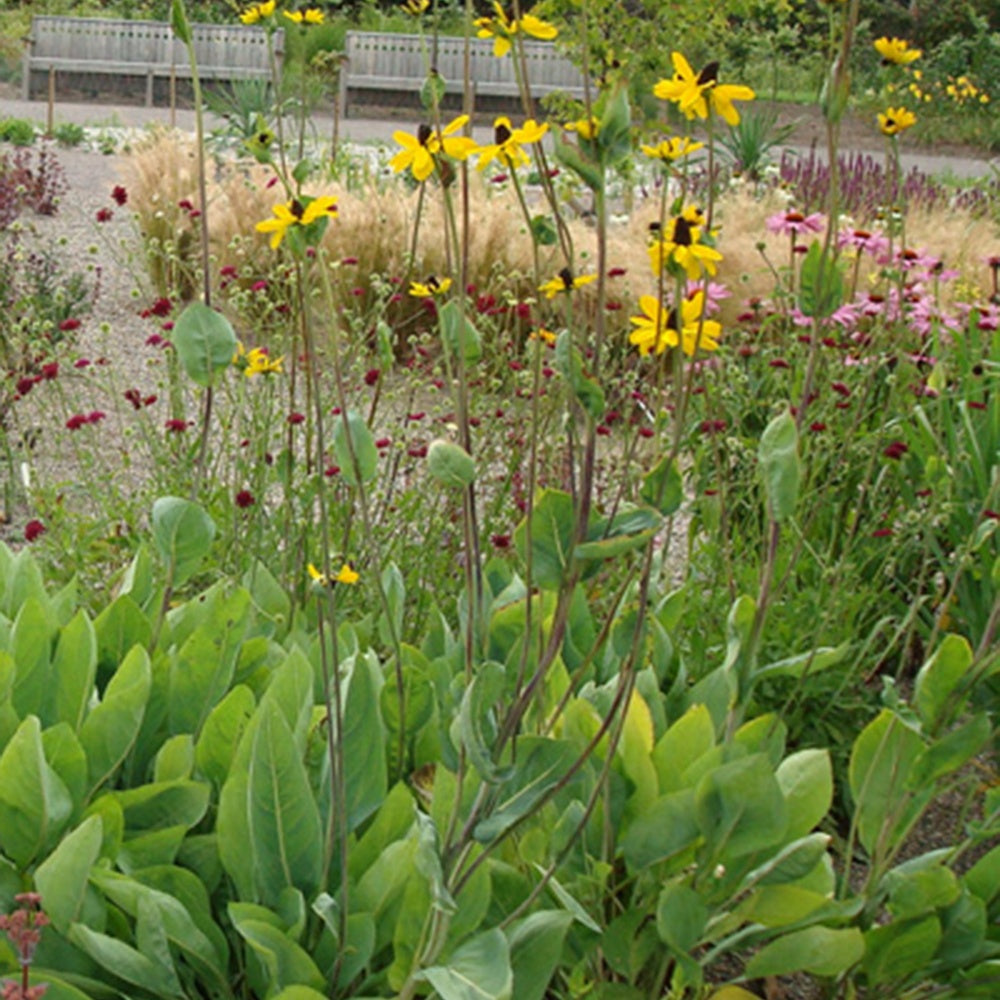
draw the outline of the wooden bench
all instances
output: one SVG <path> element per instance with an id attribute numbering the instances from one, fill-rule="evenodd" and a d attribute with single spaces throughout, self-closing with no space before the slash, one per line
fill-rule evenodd
<path id="1" fill-rule="evenodd" d="M 170 25 L 162 22 L 35 15 L 32 20 L 23 63 L 23 98 L 31 100 L 33 80 L 44 74 L 51 96 L 54 92 L 56 74 L 92 74 L 145 80 L 145 105 L 154 105 L 154 83 L 156 79 L 191 80 L 190 65 L 185 47 L 175 36 Z M 199 76 L 203 80 L 226 81 L 271 77 L 266 35 L 263 29 L 253 26 L 192 23 L 192 32 Z M 280 66 L 282 32 L 274 34 L 275 54 Z"/>
<path id="2" fill-rule="evenodd" d="M 385 96 L 387 105 L 398 108 L 419 106 L 419 94 L 428 73 L 428 67 L 434 67 L 445 80 L 445 95 L 459 95 L 463 92 L 465 39 L 460 37 L 438 37 L 435 52 L 433 38 L 407 34 L 348 31 L 346 35 L 345 59 L 340 78 L 340 114 L 347 117 L 354 98 L 374 91 Z M 493 55 L 493 39 L 472 38 L 470 53 L 470 81 L 476 104 L 482 110 L 509 110 L 520 107 L 519 94 L 513 66 L 513 53 L 499 59 Z M 532 96 L 539 98 L 558 91 L 578 99 L 584 98 L 584 79 L 578 68 L 549 43 L 526 40 L 523 47 Z"/>

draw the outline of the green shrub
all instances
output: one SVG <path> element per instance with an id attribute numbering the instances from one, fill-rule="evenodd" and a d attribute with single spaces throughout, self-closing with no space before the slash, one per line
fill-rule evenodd
<path id="1" fill-rule="evenodd" d="M 84 140 L 86 136 L 86 131 L 84 127 L 76 123 L 70 122 L 64 122 L 57 126 L 54 131 L 54 138 L 60 145 L 68 147 L 75 147 L 81 144 Z"/>
<path id="2" fill-rule="evenodd" d="M 36 136 L 35 126 L 25 119 L 7 118 L 0 121 L 0 141 L 5 141 L 17 146 L 28 146 L 34 143 Z"/>

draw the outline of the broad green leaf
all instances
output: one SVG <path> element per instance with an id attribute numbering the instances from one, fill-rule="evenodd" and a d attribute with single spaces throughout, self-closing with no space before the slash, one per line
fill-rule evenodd
<path id="1" fill-rule="evenodd" d="M 520 1000 L 543 1000 L 550 982 L 559 964 L 565 938 L 573 919 L 571 914 L 558 910 L 543 910 L 528 915 L 506 929 L 513 975 L 512 996 Z"/>
<path id="2" fill-rule="evenodd" d="M 590 143 L 581 143 L 581 147 L 574 146 L 562 140 L 558 129 L 553 131 L 554 152 L 557 160 L 564 166 L 576 173 L 585 184 L 594 191 L 600 190 L 603 185 L 604 170 L 591 157 L 586 147 Z"/>
<path id="3" fill-rule="evenodd" d="M 909 774 L 924 747 L 922 739 L 888 709 L 884 709 L 859 735 L 853 746 L 849 766 L 849 784 L 857 815 L 859 840 L 870 853 L 887 849 L 894 841 L 894 831 L 904 829 L 914 812 L 922 806 L 921 796 L 915 796 L 906 808 L 900 808 L 907 794 Z M 924 795 L 929 796 L 932 789 L 927 789 Z"/>
<path id="4" fill-rule="evenodd" d="M 917 675 L 914 688 L 914 702 L 928 730 L 933 733 L 960 712 L 965 700 L 961 690 L 962 683 L 973 661 L 973 653 L 968 641 L 962 636 L 951 634 L 945 636 L 935 653 L 921 668 Z"/>
<path id="5" fill-rule="evenodd" d="M 307 952 L 285 935 L 284 931 L 261 920 L 242 918 L 235 915 L 231 905 L 230 912 L 235 928 L 261 960 L 267 970 L 272 988 L 279 991 L 294 985 L 307 986 L 320 992 L 325 988 L 324 978 Z"/>
<path id="6" fill-rule="evenodd" d="M 53 691 L 51 662 L 52 641 L 57 633 L 57 624 L 45 606 L 32 596 L 22 604 L 14 621 L 11 639 L 11 650 L 16 666 L 12 698 L 14 708 L 21 719 L 30 714 L 42 715 Z"/>
<path id="7" fill-rule="evenodd" d="M 749 873 L 746 880 L 750 884 L 757 883 L 768 885 L 796 882 L 813 872 L 825 854 L 831 839 L 829 835 L 821 833 L 814 833 L 797 839 L 786 845 L 772 857 Z"/>
<path id="8" fill-rule="evenodd" d="M 291 603 L 288 594 L 261 560 L 257 559 L 253 562 L 243 578 L 242 583 L 249 593 L 256 608 L 275 622 L 282 634 L 290 619 Z"/>
<path id="9" fill-rule="evenodd" d="M 872 928 L 864 934 L 864 957 L 862 965 L 870 986 L 892 981 L 926 970 L 930 956 L 934 955 L 942 936 L 941 924 L 938 918 L 932 915 L 922 919 L 895 921 L 886 925 Z"/>
<path id="10" fill-rule="evenodd" d="M 154 502 L 152 514 L 152 526 L 153 538 L 158 552 L 169 568 L 171 582 L 176 587 L 186 581 L 198 568 L 210 549 L 215 536 L 216 528 L 211 518 L 197 503 L 181 498 L 168 496 L 159 498 Z"/>
<path id="11" fill-rule="evenodd" d="M 714 858 L 733 859 L 774 846 L 783 840 L 788 826 L 787 810 L 782 792 L 766 758 L 760 753 L 721 765 L 707 773 L 698 784 L 695 794 L 695 813 L 698 825 Z"/>
<path id="12" fill-rule="evenodd" d="M 964 877 L 963 881 L 968 889 L 987 904 L 991 903 L 1000 893 L 1000 844 L 992 849 L 976 862 Z"/>
<path id="13" fill-rule="evenodd" d="M 784 975 L 801 971 L 824 977 L 833 977 L 847 971 L 861 959 L 865 949 L 865 943 L 860 930 L 856 928 L 838 929 L 816 926 L 789 933 L 763 946 L 748 962 L 745 971 L 747 978 Z"/>
<path id="14" fill-rule="evenodd" d="M 917 788 L 926 786 L 946 775 L 953 773 L 978 754 L 990 740 L 993 730 L 988 714 L 984 712 L 974 716 L 968 721 L 935 740 L 916 760 L 910 777 L 911 785 Z"/>
<path id="15" fill-rule="evenodd" d="M 69 940 L 114 976 L 134 985 L 159 997 L 182 997 L 184 994 L 176 979 L 157 962 L 149 958 L 125 942 L 109 935 L 95 931 L 79 922 L 70 927 Z"/>
<path id="16" fill-rule="evenodd" d="M 494 929 L 481 934 L 467 942 L 454 952 L 446 966 L 437 966 L 423 970 L 418 977 L 429 982 L 443 1000 L 509 1000 L 512 994 L 513 980 L 508 943 L 501 930 Z"/>
<path id="17" fill-rule="evenodd" d="M 235 885 L 238 898 L 244 900 L 259 898 L 255 888 L 253 843 L 248 814 L 248 775 L 246 766 L 234 766 L 221 789 L 216 823 L 219 856 L 222 866 Z"/>
<path id="18" fill-rule="evenodd" d="M 775 776 L 785 800 L 788 818 L 787 836 L 792 838 L 803 837 L 816 827 L 829 811 L 833 795 L 833 780 L 832 767 L 828 751 L 815 749 L 800 751 L 791 755 L 781 762 L 776 771 Z"/>
<path id="19" fill-rule="evenodd" d="M 26 546 L 9 560 L 3 576 L 3 599 L 0 610 L 8 618 L 14 619 L 25 603 L 30 600 L 37 601 L 45 612 L 49 610 L 50 603 L 40 568 L 30 548 Z"/>
<path id="20" fill-rule="evenodd" d="M 463 489 L 472 484 L 476 477 L 476 469 L 474 460 L 464 448 L 453 442 L 437 438 L 429 447 L 427 457 L 427 468 L 432 477 L 445 487 Z"/>
<path id="21" fill-rule="evenodd" d="M 971 963 L 983 956 L 989 922 L 986 905 L 981 899 L 966 891 L 941 914 L 942 938 L 934 959 L 953 969 L 967 968 Z"/>
<path id="22" fill-rule="evenodd" d="M 344 712 L 343 752 L 345 760 L 349 762 L 345 775 L 345 792 L 348 830 L 353 831 L 379 807 L 386 795 L 388 781 L 384 733 L 379 711 L 379 689 L 383 680 L 374 656 L 360 655 L 355 660 L 348 684 Z"/>
<path id="23" fill-rule="evenodd" d="M 98 645 L 98 669 L 102 684 L 118 667 L 133 646 L 149 647 L 152 637 L 152 626 L 148 618 L 130 594 L 123 593 L 103 609 L 93 623 Z"/>
<path id="24" fill-rule="evenodd" d="M 56 848 L 37 868 L 34 875 L 35 888 L 42 896 L 46 913 L 57 931 L 64 935 L 68 933 L 70 925 L 80 918 L 90 870 L 99 856 L 103 834 L 100 816 L 91 816 L 65 837 Z"/>
<path id="25" fill-rule="evenodd" d="M 353 487 L 360 483 L 368 483 L 375 477 L 378 465 L 378 454 L 372 433 L 363 417 L 355 411 L 348 411 L 335 418 L 333 426 L 333 449 L 336 462 L 340 466 L 342 478 Z"/>
<path id="26" fill-rule="evenodd" d="M 558 490 L 546 489 L 539 494 L 531 514 L 531 551 L 533 582 L 541 588 L 558 589 L 571 560 L 574 536 L 575 516 L 573 501 L 569 494 Z M 526 520 L 522 520 L 514 531 L 514 542 L 522 559 L 527 559 L 527 539 Z"/>
<path id="27" fill-rule="evenodd" d="M 200 302 L 195 301 L 188 304 L 177 319 L 171 334 L 171 340 L 187 375 L 196 383 L 204 387 L 211 386 L 219 373 L 229 368 L 237 351 L 237 340 L 231 324 L 222 314 Z"/>
<path id="28" fill-rule="evenodd" d="M 190 778 L 194 768 L 194 743 L 190 734 L 184 733 L 172 737 L 165 741 L 155 758 L 153 778 L 155 784 L 171 782 Z"/>
<path id="29" fill-rule="evenodd" d="M 246 685 L 237 685 L 212 709 L 201 730 L 195 749 L 195 760 L 197 769 L 221 788 L 227 777 L 238 744 L 246 727 L 256 708 L 256 701 L 252 691 Z"/>
<path id="30" fill-rule="evenodd" d="M 478 330 L 464 314 L 460 303 L 454 299 L 450 299 L 439 308 L 439 320 L 443 346 L 452 358 L 463 357 L 466 363 L 473 363 L 482 356 L 482 337 Z"/>
<path id="31" fill-rule="evenodd" d="M 493 783 L 499 780 L 500 772 L 492 757 L 492 749 L 496 734 L 496 705 L 504 693 L 506 682 L 506 675 L 502 665 L 491 660 L 482 664 L 465 691 L 460 708 L 458 720 L 458 735 L 471 763 L 484 781 Z"/>
<path id="32" fill-rule="evenodd" d="M 686 852 L 702 838 L 694 810 L 694 792 L 690 788 L 662 796 L 630 825 L 622 841 L 624 855 L 630 870 L 637 871 Z"/>
<path id="33" fill-rule="evenodd" d="M 573 342 L 572 330 L 565 329 L 558 336 L 555 348 L 555 357 L 556 367 L 583 409 L 592 421 L 599 421 L 606 410 L 605 395 L 598 382 L 584 371 L 582 355 Z"/>
<path id="34" fill-rule="evenodd" d="M 140 897 L 136 914 L 135 935 L 136 945 L 143 956 L 153 961 L 162 972 L 165 981 L 169 981 L 173 992 L 183 994 L 183 989 L 176 971 L 161 913 L 152 901 L 145 897 Z"/>
<path id="35" fill-rule="evenodd" d="M 82 807 L 89 787 L 87 758 L 78 738 L 68 723 L 62 722 L 45 730 L 42 734 L 42 741 L 45 757 L 53 771 L 62 781 L 70 795 L 74 810 L 73 821 L 75 822 L 77 811 Z"/>
<path id="36" fill-rule="evenodd" d="M 769 928 L 785 927 L 800 922 L 821 912 L 829 903 L 828 898 L 821 894 L 799 886 L 788 884 L 764 886 L 754 891 L 740 907 L 740 916 L 746 919 Z"/>
<path id="37" fill-rule="evenodd" d="M 843 661 L 851 649 L 851 642 L 845 642 L 836 647 L 823 647 L 767 664 L 755 671 L 755 677 L 780 676 L 799 678 L 807 674 L 811 676 Z"/>
<path id="38" fill-rule="evenodd" d="M 64 784 L 45 759 L 39 719 L 29 715 L 19 726 L 0 756 L 0 849 L 23 871 L 54 842 L 69 819 L 72 808 L 72 799 Z"/>
<path id="39" fill-rule="evenodd" d="M 151 668 L 148 655 L 143 648 L 135 646 L 128 654 L 107 686 L 101 703 L 90 711 L 80 730 L 80 741 L 87 755 L 90 785 L 92 790 L 101 785 L 117 768 L 125 758 L 135 741 L 142 723 L 152 684 Z"/>
<path id="40" fill-rule="evenodd" d="M 660 938 L 676 954 L 687 954 L 694 948 L 705 929 L 709 915 L 708 906 L 696 891 L 682 882 L 672 882 L 663 887 L 658 898 L 656 912 L 656 926 Z"/>
<path id="41" fill-rule="evenodd" d="M 486 843 L 500 836 L 515 823 L 534 809 L 544 799 L 548 792 L 563 780 L 568 769 L 577 757 L 577 748 L 569 742 L 527 736 L 518 741 L 518 757 L 512 776 L 500 784 L 497 804 L 492 813 L 476 825 L 473 835 L 480 843 Z"/>
<path id="42" fill-rule="evenodd" d="M 823 318 L 832 315 L 841 304 L 843 299 L 843 277 L 836 258 L 827 255 L 819 240 L 814 240 L 810 245 L 800 267 L 798 301 L 800 310 L 805 316 Z"/>
<path id="43" fill-rule="evenodd" d="M 680 507 L 683 497 L 683 480 L 677 460 L 664 456 L 643 479 L 640 489 L 640 496 L 643 501 L 653 507 L 666 517 L 674 514 Z"/>
<path id="44" fill-rule="evenodd" d="M 319 814 L 303 763 L 297 752 L 291 731 L 278 705 L 263 703 L 260 709 L 261 719 L 254 738 L 248 776 L 248 817 L 252 840 L 256 881 L 264 903 L 276 904 L 282 890 L 294 885 L 308 898 L 312 898 L 318 889 L 323 865 L 323 840 Z"/>
<path id="45" fill-rule="evenodd" d="M 168 716 L 170 733 L 191 733 L 196 739 L 209 713 L 229 689 L 246 626 L 251 596 L 242 588 L 237 588 L 220 601 L 216 618 L 194 630 L 171 659 Z"/>
<path id="46" fill-rule="evenodd" d="M 326 994 L 307 986 L 296 984 L 285 988 L 271 998 L 271 1000 L 329 1000 Z"/>
<path id="47" fill-rule="evenodd" d="M 176 780 L 166 782 L 146 784 L 122 790 L 115 793 L 123 809 L 126 829 L 145 832 L 179 825 L 193 828 L 201 819 L 207 810 L 210 796 L 210 787 L 207 783 L 191 780 Z"/>
<path id="48" fill-rule="evenodd" d="M 86 819 L 92 816 L 99 817 L 101 821 L 102 835 L 102 842 L 99 856 L 114 862 L 120 849 L 124 833 L 124 816 L 120 805 L 113 792 L 108 792 L 93 800 L 86 810 L 84 815 Z"/>
<path id="49" fill-rule="evenodd" d="M 703 703 L 691 707 L 667 730 L 657 743 L 653 752 L 653 761 L 656 768 L 662 793 L 679 790 L 683 786 L 682 775 L 692 763 L 713 747 L 715 742 L 715 730 L 711 715 Z"/>
<path id="50" fill-rule="evenodd" d="M 374 818 L 352 849 L 348 859 L 349 872 L 353 881 L 357 881 L 376 861 L 384 849 L 391 843 L 404 838 L 416 819 L 416 802 L 408 785 L 402 782 L 393 786 L 385 797 Z"/>
<path id="51" fill-rule="evenodd" d="M 80 610 L 61 631 L 52 664 L 53 688 L 51 702 L 52 708 L 48 715 L 48 723 L 62 721 L 68 723 L 76 733 L 80 729 L 94 686 L 97 664 L 97 640 L 94 626 L 84 611 Z"/>
<path id="52" fill-rule="evenodd" d="M 654 723 L 648 704 L 638 691 L 633 690 L 626 712 L 619 749 L 622 759 L 624 772 L 636 788 L 629 800 L 629 808 L 642 812 L 656 799 L 658 792 L 658 781 L 655 768 L 651 758 L 654 738 Z"/>
<path id="53" fill-rule="evenodd" d="M 576 546 L 574 555 L 581 560 L 601 560 L 614 558 L 648 543 L 663 526 L 662 516 L 652 507 L 634 507 L 617 514 L 611 521 L 601 518 L 591 523 L 588 528 L 588 540 Z"/>
<path id="54" fill-rule="evenodd" d="M 960 894 L 960 885 L 954 873 L 942 864 L 908 870 L 904 865 L 887 873 L 882 884 L 889 894 L 888 909 L 896 919 L 902 919 L 922 916 L 934 910 L 948 906 L 956 901 Z"/>
<path id="55" fill-rule="evenodd" d="M 174 864 L 181 845 L 189 828 L 184 823 L 150 831 L 126 835 L 118 851 L 116 862 L 118 867 L 127 874 L 152 866 Z"/>
<path id="56" fill-rule="evenodd" d="M 798 453 L 798 436 L 795 422 L 790 413 L 786 410 L 768 424 L 761 438 L 758 454 L 770 519 L 780 524 L 789 519 L 793 514 L 797 504 L 801 471 Z"/>

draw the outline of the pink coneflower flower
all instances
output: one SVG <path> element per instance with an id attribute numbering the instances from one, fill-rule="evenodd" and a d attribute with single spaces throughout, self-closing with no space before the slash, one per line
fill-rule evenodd
<path id="1" fill-rule="evenodd" d="M 796 210 L 783 211 L 766 218 L 765 225 L 769 231 L 783 235 L 796 236 L 806 233 L 820 233 L 825 225 L 825 217 L 820 213 L 813 213 L 807 216 Z"/>
<path id="2" fill-rule="evenodd" d="M 843 230 L 837 235 L 837 245 L 840 249 L 851 247 L 876 258 L 880 258 L 888 252 L 889 246 L 889 240 L 879 231 L 869 231 L 861 229 Z"/>

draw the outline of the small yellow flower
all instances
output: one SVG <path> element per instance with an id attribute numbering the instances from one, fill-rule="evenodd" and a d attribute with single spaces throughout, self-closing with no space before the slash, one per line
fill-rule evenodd
<path id="1" fill-rule="evenodd" d="M 596 117 L 592 116 L 588 119 L 582 119 L 569 123 L 564 126 L 567 131 L 574 131 L 583 139 L 587 141 L 592 141 L 597 135 L 599 128 L 599 123 Z"/>
<path id="2" fill-rule="evenodd" d="M 339 571 L 330 578 L 325 575 L 310 562 L 307 566 L 307 572 L 314 583 L 323 587 L 332 586 L 336 584 L 353 585 L 359 581 L 359 575 L 348 563 L 344 563 Z"/>
<path id="3" fill-rule="evenodd" d="M 255 348 L 246 354 L 246 362 L 245 375 L 249 378 L 257 375 L 282 374 L 283 356 L 271 360 L 266 348 Z"/>
<path id="4" fill-rule="evenodd" d="M 402 4 L 402 8 L 405 12 L 414 16 L 418 16 L 427 10 L 430 5 L 430 0 L 407 0 Z"/>
<path id="5" fill-rule="evenodd" d="M 666 162 L 673 162 L 689 155 L 704 147 L 704 142 L 694 142 L 688 137 L 675 137 L 662 140 L 657 145 L 641 145 L 641 150 L 646 156 Z"/>
<path id="6" fill-rule="evenodd" d="M 446 295 L 452 284 L 452 280 L 449 276 L 440 279 L 432 275 L 423 283 L 413 281 L 410 286 L 409 294 L 416 297 L 427 298 Z"/>
<path id="7" fill-rule="evenodd" d="M 877 114 L 878 122 L 881 132 L 887 136 L 894 136 L 916 124 L 916 116 L 904 107 L 895 108 L 889 107 L 886 112 Z"/>
<path id="8" fill-rule="evenodd" d="M 276 0 L 265 0 L 267 1 L 255 4 L 239 15 L 241 22 L 247 25 L 251 25 L 273 16 L 276 6 Z"/>
<path id="9" fill-rule="evenodd" d="M 260 232 L 271 233 L 270 245 L 271 249 L 277 249 L 289 229 L 296 225 L 306 227 L 323 218 L 335 218 L 338 213 L 336 196 L 323 196 L 311 200 L 305 205 L 297 199 L 275 205 L 272 210 L 275 217 L 257 223 L 255 229 Z"/>
<path id="10" fill-rule="evenodd" d="M 480 38 L 494 38 L 494 55 L 499 58 L 504 56 L 510 51 L 513 37 L 519 32 L 525 35 L 543 40 L 553 40 L 557 35 L 557 29 L 552 25 L 529 13 L 516 20 L 509 18 L 501 4 L 494 0 L 495 15 L 491 17 L 482 17 L 475 20 L 474 24 L 479 29 L 476 35 Z"/>
<path id="11" fill-rule="evenodd" d="M 571 270 L 567 267 L 561 270 L 558 275 L 539 286 L 539 291 L 544 293 L 547 299 L 552 299 L 557 295 L 564 292 L 570 292 L 596 280 L 597 274 L 582 275 L 574 278 Z"/>
<path id="12" fill-rule="evenodd" d="M 324 16 L 322 11 L 316 8 L 309 8 L 304 11 L 284 11 L 284 16 L 295 23 L 300 24 L 322 24 L 324 20 Z"/>
<path id="13" fill-rule="evenodd" d="M 922 50 L 909 48 L 908 43 L 904 40 L 896 38 L 890 38 L 883 36 L 874 42 L 875 49 L 882 57 L 884 64 L 906 65 L 918 59 L 922 54 Z"/>
<path id="14" fill-rule="evenodd" d="M 529 340 L 540 340 L 549 345 L 554 345 L 557 339 L 557 334 L 550 330 L 541 326 L 538 330 L 529 334 Z"/>

